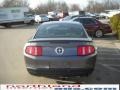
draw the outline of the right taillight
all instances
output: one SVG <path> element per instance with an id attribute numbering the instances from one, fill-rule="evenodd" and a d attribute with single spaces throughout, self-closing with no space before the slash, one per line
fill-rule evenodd
<path id="1" fill-rule="evenodd" d="M 42 47 L 40 46 L 27 46 L 25 50 L 25 53 L 33 56 L 42 56 Z"/>
<path id="2" fill-rule="evenodd" d="M 93 54 L 95 51 L 95 50 L 94 46 L 88 45 L 83 45 L 85 46 L 81 46 L 77 47 L 77 55 L 80 56 L 84 56 Z"/>

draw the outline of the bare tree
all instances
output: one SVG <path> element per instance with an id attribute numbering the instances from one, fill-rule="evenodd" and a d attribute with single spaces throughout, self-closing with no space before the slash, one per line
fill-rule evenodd
<path id="1" fill-rule="evenodd" d="M 2 2 L 2 7 L 14 7 L 27 6 L 28 8 L 29 5 L 27 1 L 28 0 L 4 0 L 3 4 Z"/>
<path id="2" fill-rule="evenodd" d="M 85 9 L 86 11 L 99 13 L 100 12 L 107 10 L 114 9 L 119 9 L 119 4 L 116 0 L 112 1 L 114 0 L 104 0 L 104 2 L 100 2 L 102 3 L 96 1 L 90 0 L 88 3 L 87 7 Z"/>
<path id="3" fill-rule="evenodd" d="M 50 11 L 66 11 L 64 12 L 68 11 L 68 7 L 66 3 L 64 2 L 54 2 L 54 0 L 51 0 L 49 1 L 45 4 L 41 4 L 36 7 L 38 8 L 35 8 L 35 13 L 38 14 L 46 14 Z"/>
<path id="4" fill-rule="evenodd" d="M 105 9 L 119 9 L 119 4 L 117 0 L 104 0 L 103 6 L 104 4 Z"/>
<path id="5" fill-rule="evenodd" d="M 52 11 L 56 10 L 57 3 L 55 2 L 53 1 L 55 0 L 49 0 L 47 3 L 48 12 L 49 10 Z"/>
<path id="6" fill-rule="evenodd" d="M 65 2 L 58 2 L 57 5 L 57 10 L 58 10 L 62 11 L 67 12 L 69 8 Z"/>
<path id="7" fill-rule="evenodd" d="M 1 9 L 2 5 L 0 2 L 0 7 Z"/>
<path id="8" fill-rule="evenodd" d="M 80 9 L 79 5 L 77 4 L 72 4 L 70 10 L 71 11 L 79 11 Z"/>
<path id="9" fill-rule="evenodd" d="M 41 4 L 37 6 L 38 7 L 34 9 L 35 13 L 38 14 L 47 14 L 49 8 L 48 8 L 47 4 Z"/>

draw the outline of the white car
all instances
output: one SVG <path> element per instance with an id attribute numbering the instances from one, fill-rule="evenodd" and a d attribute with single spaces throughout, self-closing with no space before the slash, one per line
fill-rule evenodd
<path id="1" fill-rule="evenodd" d="M 48 19 L 47 15 L 42 14 L 40 15 L 35 15 L 35 22 L 40 23 L 44 22 L 48 22 L 49 21 L 49 17 Z"/>

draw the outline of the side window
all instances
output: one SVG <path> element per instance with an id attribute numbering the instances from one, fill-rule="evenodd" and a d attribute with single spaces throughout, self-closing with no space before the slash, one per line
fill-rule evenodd
<path id="1" fill-rule="evenodd" d="M 94 19 L 90 18 L 87 18 L 84 20 L 85 24 L 95 24 L 96 23 Z"/>
<path id="2" fill-rule="evenodd" d="M 91 24 L 96 24 L 96 20 L 95 20 L 91 18 L 90 20 Z"/>
<path id="3" fill-rule="evenodd" d="M 80 18 L 75 18 L 77 19 L 73 20 L 79 22 L 84 25 L 85 24 L 84 19 Z"/>
<path id="4" fill-rule="evenodd" d="M 77 18 L 73 21 L 80 22 L 80 20 L 81 19 Z"/>
<path id="5" fill-rule="evenodd" d="M 19 13 L 20 12 L 19 8 L 17 11 L 17 9 L 15 10 L 11 10 L 11 13 Z"/>
<path id="6" fill-rule="evenodd" d="M 85 19 L 81 18 L 80 19 L 79 21 L 84 25 L 86 24 Z"/>
<path id="7" fill-rule="evenodd" d="M 80 22 L 84 25 L 91 24 L 95 24 L 97 22 L 93 19 L 89 18 L 80 18 L 79 21 Z"/>

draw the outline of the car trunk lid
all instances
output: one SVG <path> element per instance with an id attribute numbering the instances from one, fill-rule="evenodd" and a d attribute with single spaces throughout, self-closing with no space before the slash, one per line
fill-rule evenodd
<path id="1" fill-rule="evenodd" d="M 88 45 L 92 44 L 92 39 L 88 39 L 84 38 L 86 39 L 74 38 L 76 39 L 72 38 L 71 39 L 69 38 L 70 39 L 64 38 L 60 38 L 62 39 L 58 38 L 54 39 L 50 38 L 48 39 L 37 39 L 29 40 L 30 44 L 32 45 L 41 46 L 42 48 L 42 56 L 55 57 L 59 57 L 72 56 L 76 56 L 77 54 L 77 49 L 79 46 Z"/>

